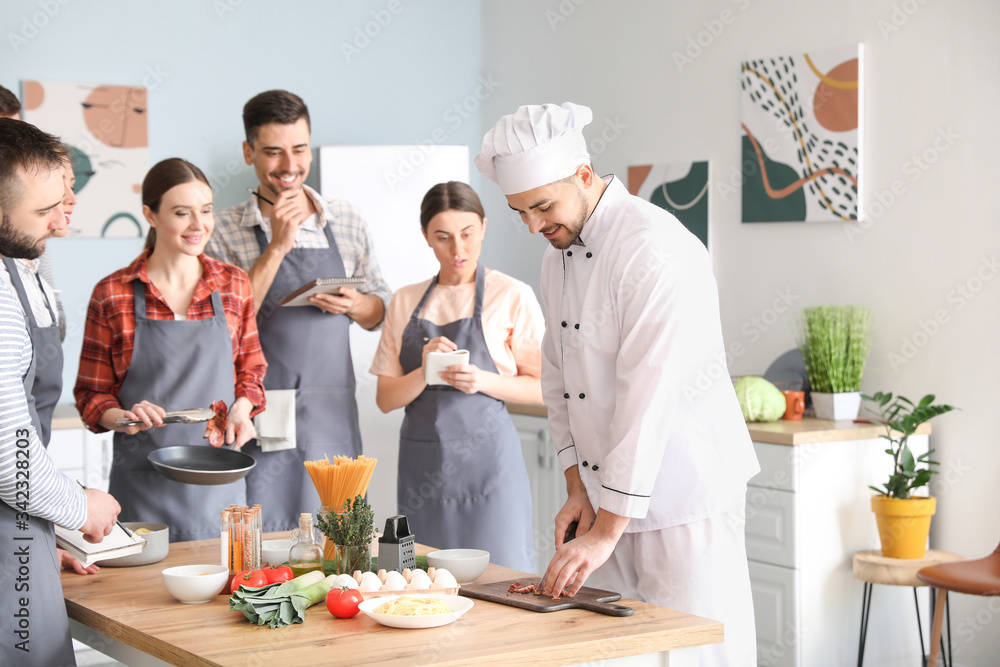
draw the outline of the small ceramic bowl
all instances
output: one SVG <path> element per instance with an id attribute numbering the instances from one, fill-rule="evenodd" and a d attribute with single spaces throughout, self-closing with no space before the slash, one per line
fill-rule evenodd
<path id="1" fill-rule="evenodd" d="M 445 550 L 434 551 L 427 554 L 428 567 L 444 568 L 450 571 L 460 585 L 471 584 L 484 572 L 488 564 L 490 555 L 488 551 L 475 549 L 449 549 Z"/>
<path id="2" fill-rule="evenodd" d="M 162 571 L 163 581 L 168 591 L 180 602 L 190 604 L 196 604 L 209 602 L 223 590 L 229 578 L 229 571 L 227 566 L 212 564 L 203 565 L 187 565 L 168 568 Z"/>
<path id="3" fill-rule="evenodd" d="M 262 543 L 262 565 L 267 565 L 278 566 L 288 561 L 289 553 L 292 544 L 292 540 L 264 540 Z"/>
<path id="4" fill-rule="evenodd" d="M 144 528 L 151 532 L 145 533 L 138 533 L 146 542 L 142 551 L 138 553 L 102 561 L 97 564 L 102 567 L 126 567 L 147 565 L 159 562 L 167 556 L 169 551 L 169 529 L 167 525 L 156 523 L 132 522 L 123 522 L 125 527 L 134 532 Z"/>

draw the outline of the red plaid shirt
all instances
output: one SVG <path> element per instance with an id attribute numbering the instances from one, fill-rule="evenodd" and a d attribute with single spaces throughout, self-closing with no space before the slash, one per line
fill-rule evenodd
<path id="1" fill-rule="evenodd" d="M 172 320 L 175 316 L 155 285 L 150 282 L 146 270 L 146 261 L 150 251 L 146 250 L 129 266 L 103 279 L 96 285 L 89 305 L 77 381 L 74 390 L 78 410 L 88 428 L 95 432 L 106 431 L 97 422 L 108 409 L 122 407 L 117 397 L 130 365 L 135 335 L 135 316 L 132 283 L 136 278 L 147 284 L 147 317 L 152 320 Z M 245 397 L 254 405 L 253 416 L 265 408 L 263 380 L 267 366 L 259 341 L 250 281 L 243 269 L 211 259 L 203 254 L 198 257 L 205 268 L 187 312 L 187 320 L 201 320 L 213 317 L 211 294 L 219 289 L 232 340 L 236 398 Z"/>

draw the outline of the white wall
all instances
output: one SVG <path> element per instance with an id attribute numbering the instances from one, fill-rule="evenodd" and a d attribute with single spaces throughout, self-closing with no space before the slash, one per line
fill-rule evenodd
<path id="1" fill-rule="evenodd" d="M 992 1 L 891 0 L 830 2 L 813 0 L 702 0 L 698 2 L 546 0 L 485 1 L 483 69 L 504 83 L 484 105 L 484 128 L 521 104 L 572 101 L 592 106 L 596 118 L 589 134 L 596 170 L 625 176 L 626 166 L 657 161 L 710 159 L 712 164 L 711 224 L 726 344 L 743 346 L 729 361 L 732 375 L 761 373 L 778 354 L 793 347 L 792 314 L 804 306 L 856 302 L 874 310 L 874 343 L 863 384 L 865 391 L 887 390 L 915 397 L 931 392 L 963 410 L 936 420 L 932 443 L 944 465 L 933 490 L 940 500 L 932 538 L 934 547 L 981 558 L 1000 542 L 1000 508 L 994 499 L 1000 459 L 994 416 L 1000 348 L 997 343 L 1000 233 L 993 197 L 1000 171 L 993 153 L 1000 144 L 996 110 L 1000 100 L 1000 5 Z M 854 44 L 865 43 L 866 106 L 864 113 L 868 221 L 866 228 L 844 224 L 740 224 L 740 193 L 723 187 L 740 167 L 739 62 L 744 59 Z M 968 665 L 994 665 L 1000 650 L 997 610 L 982 598 L 952 596 L 957 662 Z M 536 274 L 545 239 L 529 238 L 514 217 L 506 225 L 492 224 L 487 258 L 515 260 L 521 276 Z M 490 211 L 503 210 L 498 188 L 488 183 L 483 187 Z M 895 181 L 902 194 L 880 209 L 876 193 L 889 191 Z M 701 40 L 690 61 L 679 67 L 673 58 Z M 901 623 L 912 624 L 912 609 L 900 610 Z M 926 154 L 927 169 L 916 168 L 914 158 Z M 857 503 L 867 503 L 868 490 L 859 487 Z M 791 295 L 789 310 L 781 295 Z"/>

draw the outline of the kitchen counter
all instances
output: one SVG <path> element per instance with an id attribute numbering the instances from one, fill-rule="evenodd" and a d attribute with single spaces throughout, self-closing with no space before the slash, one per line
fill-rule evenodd
<path id="1" fill-rule="evenodd" d="M 218 562 L 219 540 L 172 543 L 168 557 L 159 563 L 136 568 L 104 568 L 96 575 L 81 576 L 64 571 L 62 583 L 74 637 L 128 664 L 240 665 L 251 664 L 290 665 L 350 665 L 395 662 L 417 665 L 509 664 L 560 665 L 670 651 L 666 664 L 698 665 L 697 646 L 723 641 L 723 624 L 684 613 L 631 600 L 620 602 L 636 608 L 632 617 L 619 618 L 581 610 L 538 613 L 478 600 L 473 608 L 453 624 L 434 629 L 410 630 L 386 628 L 362 614 L 347 620 L 335 620 L 321 603 L 307 610 L 306 623 L 273 630 L 249 624 L 241 613 L 228 611 L 228 598 L 221 595 L 208 604 L 188 605 L 175 601 L 163 586 L 160 572 L 169 566 Z M 524 574 L 491 564 L 477 584 L 514 578 Z M 432 550 L 418 544 L 418 555 Z M 265 538 L 284 538 L 288 534 L 272 534 Z"/>
<path id="2" fill-rule="evenodd" d="M 802 420 L 792 421 L 782 420 L 766 423 L 747 423 L 752 441 L 784 445 L 796 445 L 842 441 L 863 440 L 877 438 L 886 432 L 882 426 L 868 422 L 823 420 L 805 416 Z M 511 414 L 547 417 L 547 409 L 543 406 L 510 403 L 507 407 Z M 931 431 L 930 423 L 924 423 L 917 430 L 917 435 L 929 435 Z"/>
<path id="3" fill-rule="evenodd" d="M 61 403 L 56 406 L 53 414 L 53 418 L 51 427 L 53 430 L 80 429 L 85 428 L 84 424 L 75 405 L 71 403 Z"/>

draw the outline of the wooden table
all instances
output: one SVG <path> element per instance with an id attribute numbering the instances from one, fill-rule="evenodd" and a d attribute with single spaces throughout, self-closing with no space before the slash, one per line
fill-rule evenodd
<path id="1" fill-rule="evenodd" d="M 581 610 L 540 613 L 480 601 L 456 622 L 440 628 L 409 630 L 386 628 L 362 614 L 344 621 L 333 618 L 322 603 L 308 609 L 305 623 L 276 629 L 251 625 L 241 613 L 228 611 L 228 597 L 221 595 L 210 603 L 198 605 L 179 604 L 165 589 L 160 572 L 170 566 L 218 562 L 219 540 L 171 543 L 168 558 L 156 564 L 130 568 L 104 568 L 96 575 L 81 576 L 64 571 L 61 579 L 74 638 L 132 666 L 169 664 L 182 665 L 350 665 L 395 662 L 416 665 L 510 664 L 559 665 L 669 651 L 667 665 L 698 665 L 698 646 L 723 641 L 722 623 L 639 602 L 621 600 L 636 610 L 631 617 L 618 618 Z M 478 583 L 515 578 L 523 573 L 491 564 Z M 425 554 L 431 549 L 418 545 L 417 554 Z M 282 539 L 288 534 L 273 534 L 267 539 Z"/>

